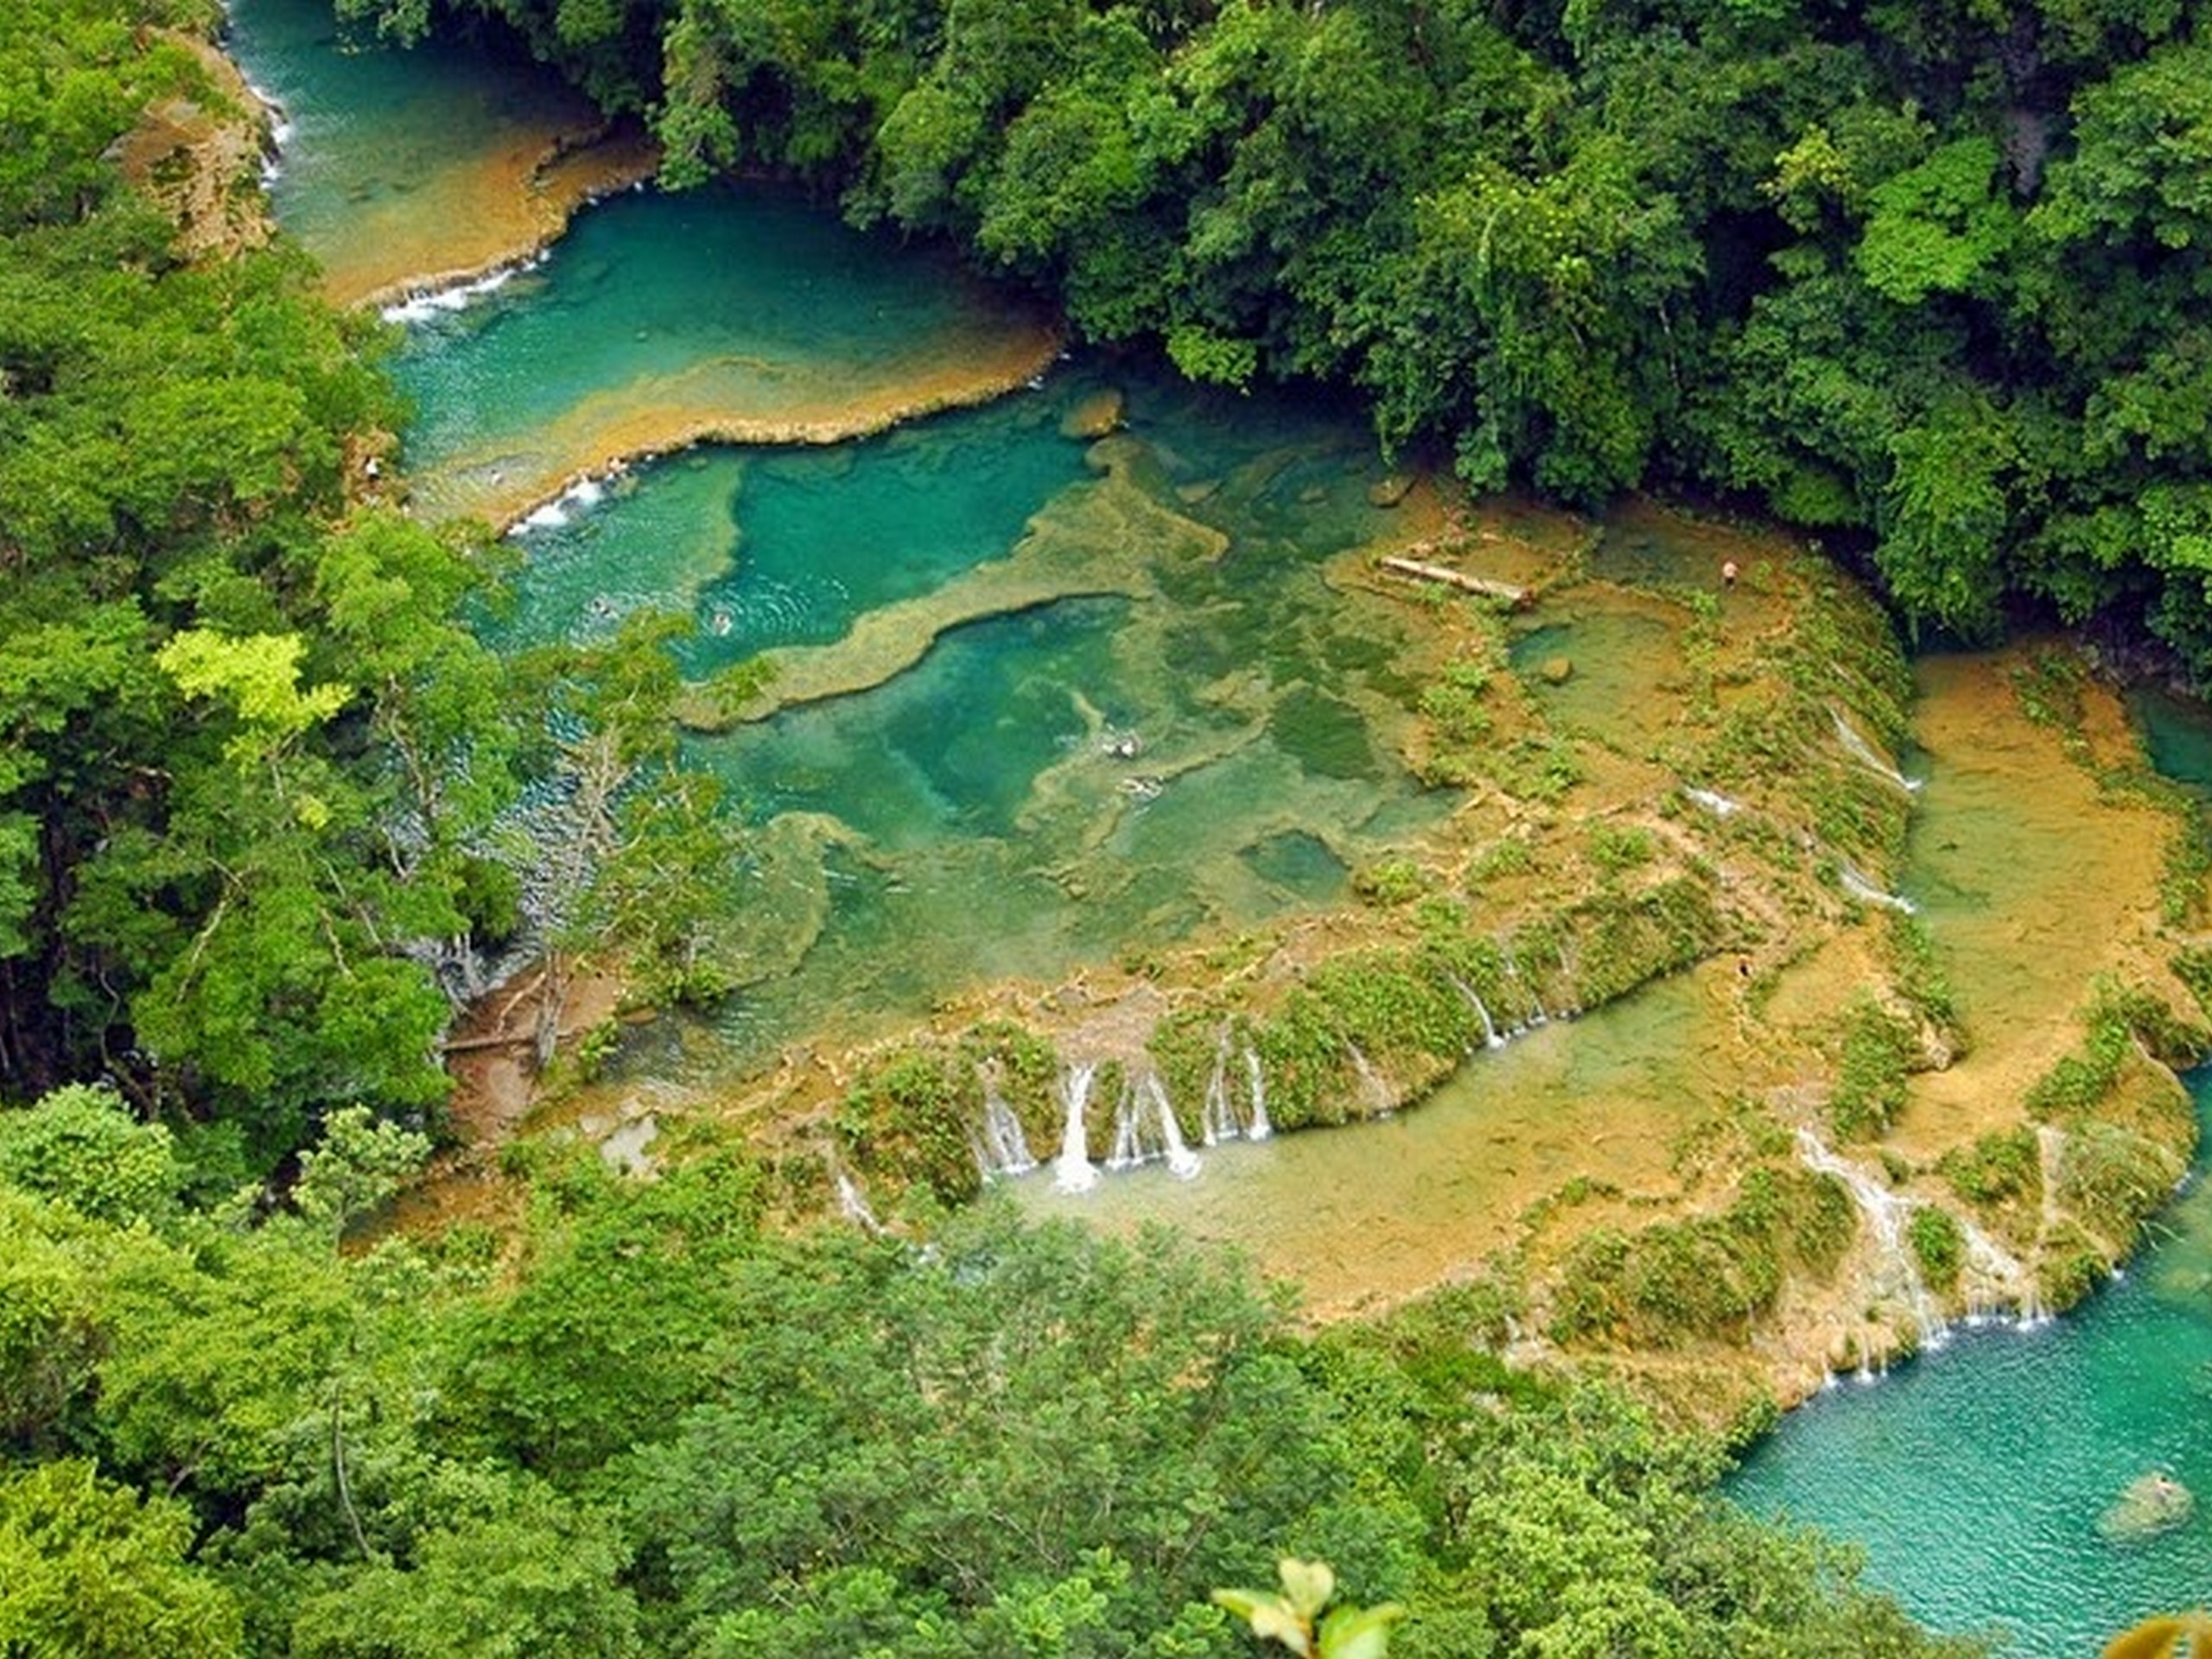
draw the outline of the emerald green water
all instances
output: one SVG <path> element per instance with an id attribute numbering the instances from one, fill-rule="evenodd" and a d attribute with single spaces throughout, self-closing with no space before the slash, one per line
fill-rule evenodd
<path id="1" fill-rule="evenodd" d="M 433 41 L 406 52 L 381 47 L 372 27 L 334 22 L 331 0 L 232 0 L 228 8 L 229 48 L 257 86 L 283 108 L 282 164 L 270 184 L 274 206 L 286 230 L 338 273 L 349 296 L 407 276 L 476 263 L 467 251 L 456 257 L 438 250 L 467 243 L 473 222 L 484 217 L 487 162 L 519 149 L 518 168 L 556 134 L 588 131 L 599 120 L 588 102 L 494 32 L 474 47 Z M 516 172 L 501 180 L 510 195 Z"/>
<path id="2" fill-rule="evenodd" d="M 1041 400 L 1014 399 L 912 430 L 830 447 L 783 449 L 703 448 L 609 483 L 598 503 L 569 501 L 517 531 L 528 568 L 500 639 L 515 645 L 603 635 L 636 608 L 681 609 L 694 618 L 699 635 L 682 653 L 688 671 L 699 675 L 772 647 L 835 641 L 867 610 L 922 594 L 1014 544 L 1029 517 L 1059 491 L 1087 477 L 1081 447 L 1037 431 L 1048 408 Z"/>
<path id="3" fill-rule="evenodd" d="M 946 626 L 912 665 L 855 693 L 809 702 L 688 746 L 691 760 L 723 777 L 763 849 L 734 895 L 772 919 L 777 969 L 738 998 L 721 1022 L 728 1061 L 823 1027 L 872 1029 L 913 1017 L 959 990 L 1010 977 L 1055 982 L 1079 967 L 1342 899 L 1348 873 L 1418 834 L 1446 809 L 1367 738 L 1367 720 L 1399 706 L 1389 661 L 1395 612 L 1326 585 L 1322 563 L 1378 525 L 1364 492 L 1378 471 L 1358 425 L 1284 401 L 1211 399 L 1145 373 L 1116 375 L 1130 400 L 1121 480 L 1096 478 L 1059 418 L 1097 386 L 1101 371 L 1077 365 L 1039 390 L 831 453 L 738 453 L 734 563 L 690 601 L 706 627 L 688 654 L 696 670 L 779 643 L 834 641 L 857 619 L 1024 549 L 1133 570 L 1135 595 L 1061 598 Z M 608 502 L 588 518 L 604 560 L 613 561 L 660 492 L 657 468 L 630 500 Z M 1152 550 L 1128 537 L 1129 491 L 1185 535 Z M 1193 557 L 1187 543 L 1203 534 L 1217 552 Z"/>
<path id="4" fill-rule="evenodd" d="M 753 832 L 749 856 L 729 874 L 729 912 L 757 970 L 694 1065 L 741 1069 L 811 1033 L 908 1020 L 958 989 L 1016 975 L 1055 981 L 1084 963 L 1338 899 L 1349 874 L 1441 813 L 1369 733 L 1404 719 L 1389 604 L 1328 587 L 1323 561 L 1393 522 L 1365 496 L 1382 471 L 1356 410 L 1297 399 L 1206 395 L 1149 370 L 1075 364 L 995 402 L 817 448 L 709 448 L 614 470 L 608 463 L 718 431 L 817 439 L 991 391 L 1049 341 L 1032 319 L 975 293 L 939 258 L 859 234 L 776 194 L 729 188 L 680 196 L 626 192 L 583 210 L 542 260 L 457 304 L 410 305 L 395 372 L 417 410 L 403 442 L 416 512 L 513 512 L 562 496 L 516 529 L 522 569 L 512 608 L 486 626 L 503 646 L 605 633 L 639 608 L 684 613 L 698 631 L 678 654 L 695 677 L 763 651 L 826 652 L 830 694 L 688 747 L 692 762 L 717 771 Z M 294 122 L 276 200 L 281 218 L 327 258 L 388 241 L 437 266 L 437 237 L 462 228 L 438 177 L 495 189 L 575 111 L 528 76 L 461 48 L 398 54 L 337 36 L 315 0 L 240 0 L 233 48 Z M 1096 448 L 1061 430 L 1075 405 L 1105 389 L 1127 394 L 1126 431 Z"/>
<path id="5" fill-rule="evenodd" d="M 1729 1495 L 1752 1510 L 1812 1523 L 1866 1550 L 1869 1578 L 1932 1627 L 1959 1632 L 2002 1626 L 2013 1635 L 2008 1651 L 2031 1656 L 2091 1655 L 2113 1633 L 2148 1614 L 2203 1605 L 2212 1588 L 2212 1444 L 2201 1431 L 2212 1402 L 2212 1189 L 2200 1183 L 2166 1212 L 2161 1243 L 2078 1313 L 2028 1330 L 2001 1326 L 1967 1332 L 1872 1385 L 1847 1382 L 1789 1415 L 1726 1484 Z M 2162 1468 L 2198 1496 L 2196 1515 L 2176 1531 L 2127 1542 L 2101 1537 L 2097 1521 L 2133 1479 Z M 2191 1079 L 2202 1116 L 2212 1129 L 2212 1075 Z"/>
<path id="6" fill-rule="evenodd" d="M 475 511 L 541 499 L 581 471 L 599 471 L 620 454 L 672 446 L 706 429 L 762 438 L 881 425 L 884 412 L 935 401 L 945 376 L 994 347 L 1003 315 L 980 306 L 948 264 L 859 233 L 794 200 L 728 187 L 679 194 L 628 191 L 586 211 L 541 264 L 461 308 L 421 308 L 392 372 L 417 409 L 404 445 L 418 499 L 430 512 Z"/>

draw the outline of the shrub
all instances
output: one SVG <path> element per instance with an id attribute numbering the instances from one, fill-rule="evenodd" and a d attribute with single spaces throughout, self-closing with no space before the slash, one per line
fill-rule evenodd
<path id="1" fill-rule="evenodd" d="M 907 1049 L 867 1075 L 850 1090 L 835 1120 L 835 1128 L 847 1151 L 866 1172 L 927 1187 L 945 1203 L 958 1203 L 974 1198 L 981 1187 L 981 1170 L 973 1145 L 974 1127 L 981 1115 L 980 1084 L 950 1067 L 948 1057 L 922 1049 Z"/>
<path id="2" fill-rule="evenodd" d="M 1904 1020 L 1862 992 L 1849 1010 L 1837 1082 L 1829 1103 L 1830 1122 L 1838 1137 L 1847 1140 L 1866 1140 L 1887 1131 L 1904 1103 L 1907 1077 L 1918 1052 L 1915 1034 Z"/>
<path id="3" fill-rule="evenodd" d="M 1948 1211 L 1924 1205 L 1913 1211 L 1907 1226 L 1908 1242 L 1925 1281 L 1936 1291 L 1947 1293 L 1956 1287 L 1965 1259 L 1964 1234 L 1956 1219 Z"/>
<path id="4" fill-rule="evenodd" d="M 2039 1200 L 2042 1181 L 2039 1147 L 2035 1132 L 2025 1125 L 1986 1134 L 1967 1148 L 1955 1148 L 1944 1155 L 1936 1166 L 1956 1193 L 1969 1203 L 1986 1209 L 2017 1200 Z"/>

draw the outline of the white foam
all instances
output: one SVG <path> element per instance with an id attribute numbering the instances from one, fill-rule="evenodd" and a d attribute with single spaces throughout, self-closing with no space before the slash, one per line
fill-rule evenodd
<path id="1" fill-rule="evenodd" d="M 542 253 L 516 264 L 499 267 L 483 275 L 445 287 L 410 293 L 406 298 L 382 308 L 380 313 L 385 321 L 413 327 L 440 316 L 456 314 L 506 286 L 518 275 L 542 265 L 545 256 Z"/>

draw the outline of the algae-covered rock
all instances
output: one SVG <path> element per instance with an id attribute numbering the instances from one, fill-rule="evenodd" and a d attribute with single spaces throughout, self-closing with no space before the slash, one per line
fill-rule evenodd
<path id="1" fill-rule="evenodd" d="M 2194 1496 L 2186 1487 L 2160 1470 L 2140 1475 L 2101 1516 L 2098 1524 L 2101 1535 L 2117 1542 L 2153 1536 L 2184 1523 L 2194 1511 Z"/>
<path id="2" fill-rule="evenodd" d="M 1538 669 L 1539 676 L 1547 683 L 1554 686 L 1563 684 L 1573 677 L 1574 670 L 1572 659 L 1563 655 L 1554 655 L 1542 659 Z"/>
<path id="3" fill-rule="evenodd" d="M 1414 480 L 1411 474 L 1402 473 L 1393 473 L 1370 486 L 1366 497 L 1371 505 L 1382 509 L 1393 508 L 1399 505 L 1412 490 Z"/>
<path id="4" fill-rule="evenodd" d="M 1063 418 L 1059 429 L 1064 437 L 1088 441 L 1104 437 L 1120 429 L 1124 423 L 1126 404 L 1124 394 L 1118 389 L 1109 388 L 1088 395 L 1075 404 Z"/>

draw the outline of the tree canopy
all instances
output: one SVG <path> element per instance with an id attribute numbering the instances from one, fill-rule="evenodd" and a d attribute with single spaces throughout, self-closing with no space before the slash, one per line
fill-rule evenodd
<path id="1" fill-rule="evenodd" d="M 220 98 L 170 27 L 207 27 L 213 13 L 188 0 L 35 0 L 0 54 L 0 1098 L 25 1099 L 70 1081 L 111 1084 L 146 1116 L 225 1127 L 230 1147 L 264 1170 L 308 1141 L 327 1113 L 352 1105 L 429 1124 L 448 1091 L 439 1046 L 457 1005 L 482 988 L 478 959 L 523 925 L 524 874 L 540 863 L 516 805 L 534 787 L 547 834 L 590 850 L 531 919 L 567 948 L 634 946 L 658 994 L 706 993 L 724 982 L 716 946 L 696 928 L 698 869 L 728 852 L 701 784 L 674 773 L 664 623 L 611 645 L 505 664 L 477 638 L 469 614 L 494 594 L 504 565 L 479 530 L 430 531 L 376 498 L 374 467 L 403 413 L 378 366 L 386 330 L 322 303 L 306 259 L 285 245 L 193 260 L 118 169 L 113 147 L 157 93 Z"/>
<path id="2" fill-rule="evenodd" d="M 766 1173 L 709 1140 L 648 1182 L 611 1174 L 588 1147 L 531 1148 L 529 1218 L 512 1236 L 467 1224 L 427 1245 L 391 1238 L 341 1253 L 333 1227 L 420 1155 L 361 1121 L 334 1121 L 290 1210 L 178 1201 L 173 1153 L 113 1097 L 72 1090 L 14 1115 L 0 1169 L 0 1650 L 32 1653 L 627 1654 L 1234 1656 L 1251 1646 L 1214 1589 L 1271 1580 L 1281 1552 L 1326 1559 L 1354 1600 L 1406 1605 L 1394 1655 L 1594 1651 L 1625 1637 L 1651 1653 L 1937 1654 L 1892 1606 L 1853 1587 L 1849 1560 L 1809 1536 L 1756 1525 L 1709 1496 L 1716 1449 L 1671 1435 L 1608 1393 L 1535 1382 L 1497 1359 L 1497 1311 L 1459 1292 L 1376 1329 L 1294 1335 L 1281 1300 L 1161 1233 L 1112 1243 L 1067 1225 L 1030 1230 L 993 1205 L 950 1222 L 928 1249 L 843 1227 L 798 1236 L 769 1226 Z M 108 1147 L 92 1173 L 61 1179 L 64 1146 Z"/>
<path id="3" fill-rule="evenodd" d="M 1523 482 L 1580 503 L 1649 485 L 1726 493 L 1859 549 L 1909 622 L 1984 639 L 2020 609 L 2148 631 L 2209 671 L 2202 411 L 2212 399 L 2201 320 L 2212 201 L 2202 185 L 2212 136 L 2199 5 L 2054 0 L 1839 8 L 1795 1 L 1571 0 L 1560 8 L 1446 0 L 448 0 L 504 22 L 608 103 L 651 116 L 677 184 L 729 169 L 784 171 L 839 198 L 852 218 L 956 238 L 987 269 L 1051 291 L 1087 336 L 1160 345 L 1186 373 L 1240 385 L 1257 374 L 1346 381 L 1370 398 L 1384 444 L 1433 446 L 1477 488 Z M 405 31 L 433 22 L 421 0 L 342 0 Z"/>

